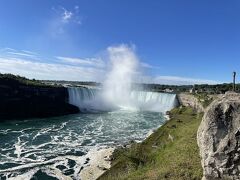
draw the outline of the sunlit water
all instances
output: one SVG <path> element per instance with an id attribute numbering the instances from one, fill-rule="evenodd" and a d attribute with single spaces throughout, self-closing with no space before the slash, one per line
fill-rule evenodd
<path id="1" fill-rule="evenodd" d="M 92 149 L 97 148 L 122 145 L 127 143 L 132 140 L 137 141 L 143 140 L 151 130 L 160 126 L 165 120 L 163 114 L 158 112 L 119 111 L 114 112 L 93 114 L 80 114 L 61 117 L 20 121 L 14 121 L 1 123 L 0 128 L 0 179 L 5 179 L 10 178 L 14 179 L 18 178 L 29 179 L 59 179 L 68 177 L 71 179 L 79 179 L 79 174 L 85 162 L 84 155 Z"/>

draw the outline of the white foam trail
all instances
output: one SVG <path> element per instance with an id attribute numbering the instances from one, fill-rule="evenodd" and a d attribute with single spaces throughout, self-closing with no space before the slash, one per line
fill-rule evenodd
<path id="1" fill-rule="evenodd" d="M 14 144 L 15 148 L 14 154 L 16 154 L 18 159 L 20 158 L 22 150 L 22 147 L 20 137 L 18 137 L 18 141 L 15 145 Z"/>

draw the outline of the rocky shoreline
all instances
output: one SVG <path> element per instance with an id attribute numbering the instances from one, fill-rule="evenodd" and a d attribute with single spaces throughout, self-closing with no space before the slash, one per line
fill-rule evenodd
<path id="1" fill-rule="evenodd" d="M 86 161 L 84 164 L 83 168 L 80 173 L 79 175 L 81 179 L 86 180 L 84 179 L 91 180 L 95 180 L 99 177 L 107 170 L 111 167 L 111 157 L 115 149 L 116 148 L 111 147 L 107 147 L 105 148 L 96 148 L 91 150 L 85 155 Z"/>

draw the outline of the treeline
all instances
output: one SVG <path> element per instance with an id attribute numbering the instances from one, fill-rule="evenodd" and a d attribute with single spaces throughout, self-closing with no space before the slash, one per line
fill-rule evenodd
<path id="1" fill-rule="evenodd" d="M 18 75 L 8 74 L 1 74 L 0 72 L 0 85 L 4 85 L 2 84 L 9 86 L 17 86 L 21 84 L 26 85 L 24 86 L 29 86 L 46 87 L 52 87 L 48 85 L 47 85 L 39 80 L 33 79 L 29 79 Z"/>
<path id="2" fill-rule="evenodd" d="M 208 85 L 209 84 L 195 85 L 193 87 L 195 92 L 197 92 L 201 93 L 202 92 L 210 94 L 223 94 L 228 91 L 232 91 L 233 89 L 233 84 L 231 83 L 224 83 L 224 84 Z M 236 84 L 236 92 L 240 92 L 240 84 Z"/>
<path id="3" fill-rule="evenodd" d="M 169 85 L 153 84 L 135 84 L 134 86 L 139 89 L 152 91 L 161 92 L 165 92 L 167 91 L 172 92 L 170 91 L 178 93 L 179 92 L 185 92 L 190 91 L 190 89 L 194 86 L 188 85 L 183 85 L 179 86 L 175 85 Z"/>
<path id="4" fill-rule="evenodd" d="M 170 85 L 152 84 L 135 84 L 134 87 L 139 89 L 152 91 L 161 92 L 173 92 L 177 93 L 182 92 L 203 93 L 212 94 L 223 94 L 228 91 L 232 91 L 233 90 L 233 86 L 232 83 L 223 83 L 225 84 L 220 84 L 210 85 L 206 84 L 186 85 Z M 236 92 L 240 92 L 240 84 L 236 84 Z"/>
<path id="5" fill-rule="evenodd" d="M 74 81 L 58 80 L 44 80 L 40 81 L 43 82 L 45 84 L 53 84 L 58 85 L 67 84 L 73 86 L 83 85 L 88 86 L 101 86 L 101 83 L 90 81 Z"/>

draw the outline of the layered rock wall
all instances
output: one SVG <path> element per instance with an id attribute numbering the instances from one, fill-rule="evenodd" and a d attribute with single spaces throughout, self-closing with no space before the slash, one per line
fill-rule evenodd
<path id="1" fill-rule="evenodd" d="M 204 108 L 197 98 L 190 94 L 181 93 L 179 94 L 178 95 L 178 100 L 181 106 L 182 105 L 188 107 L 188 106 L 191 107 L 199 112 L 204 112 Z"/>
<path id="2" fill-rule="evenodd" d="M 0 121 L 9 120 L 7 119 L 36 118 L 47 117 L 63 115 L 79 112 L 78 108 L 72 105 L 68 104 L 68 93 L 66 88 L 62 87 L 39 86 L 29 85 L 22 84 L 17 82 L 5 83 L 1 82 L 0 85 Z"/>

